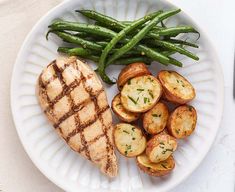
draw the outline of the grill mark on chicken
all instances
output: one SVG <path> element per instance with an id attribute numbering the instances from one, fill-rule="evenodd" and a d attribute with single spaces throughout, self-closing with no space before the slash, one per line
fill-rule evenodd
<path id="1" fill-rule="evenodd" d="M 73 81 L 68 87 L 67 85 L 67 89 L 64 90 L 52 100 L 50 104 L 44 111 L 45 112 L 49 111 L 49 110 L 53 109 L 54 105 L 61 99 L 66 95 L 70 95 L 71 91 L 72 92 L 78 85 L 79 87 L 80 81 L 79 82 L 77 80 Z"/>
<path id="2" fill-rule="evenodd" d="M 56 73 L 55 75 L 54 73 L 52 77 L 51 77 L 46 81 L 45 82 L 46 86 L 47 85 L 51 82 L 55 80 L 57 77 Z"/>
<path id="3" fill-rule="evenodd" d="M 88 146 L 89 145 L 91 145 L 97 141 L 101 138 L 105 136 L 104 132 L 103 134 L 101 134 L 92 139 L 93 140 L 87 141 Z M 80 153 L 84 151 L 86 149 L 83 147 L 81 148 L 75 152 L 79 152 Z M 74 150 L 74 149 L 73 148 L 73 150 Z"/>
<path id="4" fill-rule="evenodd" d="M 69 142 L 70 138 L 74 136 L 78 133 L 79 133 L 87 127 L 91 125 L 97 121 L 98 119 L 98 115 L 96 116 L 92 119 L 82 124 L 80 124 L 80 126 L 75 129 L 71 132 L 69 133 L 66 139 L 66 142 Z M 104 107 L 97 112 L 98 114 L 102 114 L 103 113 L 110 108 L 108 107 L 110 106 L 106 106 Z"/>
<path id="5" fill-rule="evenodd" d="M 43 93 L 41 94 L 46 96 L 46 98 L 47 102 L 50 106 L 51 102 L 46 90 L 46 85 L 48 84 L 44 84 L 42 80 L 42 73 L 39 77 L 39 78 L 38 82 L 40 87 L 41 87 L 41 90 L 39 90 Z"/>

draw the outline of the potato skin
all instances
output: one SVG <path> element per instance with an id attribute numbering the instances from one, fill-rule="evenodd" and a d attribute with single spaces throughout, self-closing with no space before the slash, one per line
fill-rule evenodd
<path id="1" fill-rule="evenodd" d="M 168 120 L 167 127 L 169 134 L 178 139 L 182 139 L 187 137 L 191 135 L 195 129 L 197 120 L 197 113 L 195 108 L 191 106 L 187 105 L 184 105 L 177 107 L 171 114 Z"/>
<path id="2" fill-rule="evenodd" d="M 162 92 L 162 88 L 160 82 L 154 76 L 150 75 L 144 75 L 146 76 L 141 76 L 132 78 L 128 83 L 126 83 L 121 91 L 121 101 L 125 109 L 129 111 L 139 113 L 148 111 L 150 109 L 157 103 L 161 96 Z"/>
<path id="3" fill-rule="evenodd" d="M 150 161 L 145 153 L 139 155 L 136 159 L 137 164 L 140 169 L 141 170 L 147 174 L 149 175 L 158 177 L 167 175 L 168 174 L 173 170 L 175 166 L 175 162 L 173 157 L 172 155 L 167 159 L 164 161 L 157 163 L 153 163 Z"/>
<path id="4" fill-rule="evenodd" d="M 163 88 L 163 98 L 168 101 L 172 102 L 176 104 L 184 104 L 194 99 L 196 95 L 194 87 L 191 85 L 189 81 L 178 73 L 174 71 L 169 71 L 164 70 L 160 71 L 157 77 L 161 83 Z"/>
<path id="5" fill-rule="evenodd" d="M 129 123 L 137 120 L 140 116 L 140 114 L 139 113 L 135 113 L 128 111 L 123 107 L 121 101 L 121 97 L 120 99 L 121 95 L 119 94 L 118 94 L 113 98 L 112 102 L 111 107 L 113 111 L 117 116 L 119 119 L 125 122 L 128 122 Z"/>
<path id="6" fill-rule="evenodd" d="M 160 133 L 160 134 L 154 136 L 147 142 L 146 153 L 146 154 L 151 162 L 157 163 L 165 160 L 176 150 L 177 146 L 177 142 L 175 138 L 169 135 L 164 133 Z"/>
<path id="7" fill-rule="evenodd" d="M 116 125 L 114 131 L 114 142 L 117 149 L 120 153 L 126 157 L 134 157 L 139 155 L 145 150 L 146 146 L 146 138 L 140 128 L 134 125 L 129 124 L 125 123 L 120 123 Z"/>
<path id="8" fill-rule="evenodd" d="M 154 135 L 159 133 L 165 129 L 169 115 L 169 111 L 167 106 L 162 102 L 158 102 L 154 107 L 145 113 L 143 115 L 143 126 L 146 131 L 147 132 Z"/>
<path id="9" fill-rule="evenodd" d="M 117 84 L 119 90 L 123 89 L 122 88 L 126 83 L 129 79 L 136 77 L 145 75 L 149 75 L 151 74 L 147 67 L 144 63 L 141 63 L 137 62 L 139 63 L 134 63 L 130 64 L 124 68 L 123 68 L 118 77 Z"/>

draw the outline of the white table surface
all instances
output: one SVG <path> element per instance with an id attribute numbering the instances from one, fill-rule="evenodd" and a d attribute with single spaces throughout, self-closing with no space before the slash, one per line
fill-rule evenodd
<path id="1" fill-rule="evenodd" d="M 14 0 L 0 0 L 0 60 L 1 64 L 0 77 L 0 155 L 0 191 L 9 192 L 58 192 L 63 191 L 52 183 L 43 175 L 39 171 L 33 164 L 25 152 L 19 140 L 12 120 L 10 108 L 10 82 L 12 70 L 17 53 L 25 37 L 37 20 L 50 9 L 63 0 Z M 224 74 L 225 82 L 225 104 L 223 118 L 220 131 L 212 148 L 202 163 L 190 177 L 171 192 L 217 192 L 221 191 L 228 192 L 234 192 L 235 178 L 235 124 L 233 121 L 235 118 L 235 103 L 232 97 L 233 67 L 233 57 L 235 45 L 235 0 L 170 0 L 174 3 L 190 14 L 193 19 L 208 32 L 208 34 L 216 47 L 219 54 Z"/>

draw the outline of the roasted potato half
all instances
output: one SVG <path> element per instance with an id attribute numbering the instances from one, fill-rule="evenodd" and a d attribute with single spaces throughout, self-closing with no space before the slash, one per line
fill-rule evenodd
<path id="1" fill-rule="evenodd" d="M 160 71 L 158 75 L 158 78 L 162 85 L 163 89 L 163 97 L 167 100 L 174 103 L 179 104 L 184 104 L 194 99 L 196 95 L 194 87 L 191 85 L 189 81 L 175 71 L 170 71 L 162 70 L 164 71 Z"/>
<path id="2" fill-rule="evenodd" d="M 143 154 L 139 155 L 136 159 L 138 167 L 144 172 L 152 176 L 163 176 L 168 174 L 173 170 L 175 166 L 175 162 L 173 157 L 172 155 L 167 159 L 161 162 L 157 163 L 152 163 L 144 152 Z"/>
<path id="3" fill-rule="evenodd" d="M 162 93 L 162 89 L 161 85 L 158 80 L 154 77 L 150 75 L 147 75 L 143 76 L 135 77 L 131 79 L 126 83 L 121 91 L 121 101 L 125 109 L 132 112 L 141 113 L 139 112 L 144 112 L 150 109 L 157 103 L 160 98 Z"/>
<path id="4" fill-rule="evenodd" d="M 119 75 L 117 82 L 118 89 L 121 90 L 122 88 L 125 84 L 129 80 L 134 77 L 140 76 L 147 75 L 151 74 L 147 67 L 144 63 L 133 63 L 131 64 L 130 64 L 124 68 L 122 70 Z"/>
<path id="5" fill-rule="evenodd" d="M 143 152 L 145 150 L 146 146 L 146 140 L 145 136 L 142 132 L 141 129 L 136 126 L 130 124 L 124 123 L 120 123 L 116 125 L 114 132 L 114 141 L 117 148 L 119 152 L 123 155 L 127 157 L 133 157 L 137 156 Z"/>
<path id="6" fill-rule="evenodd" d="M 168 120 L 167 127 L 169 133 L 176 138 L 181 139 L 186 137 L 192 134 L 195 129 L 197 120 L 197 113 L 194 107 L 187 105 L 183 105 L 178 107 L 171 113 L 171 114 Z"/>
<path id="7" fill-rule="evenodd" d="M 143 126 L 147 133 L 148 132 L 150 134 L 154 134 L 154 135 L 159 133 L 164 130 L 165 126 L 166 126 L 169 115 L 169 111 L 167 106 L 162 102 L 158 102 L 155 106 L 144 114 L 143 115 Z"/>
<path id="8" fill-rule="evenodd" d="M 177 147 L 177 143 L 176 139 L 171 136 L 167 134 L 162 133 L 154 136 L 147 142 L 146 153 L 146 154 L 151 162 L 158 163 L 167 159 L 175 151 Z"/>
<path id="9" fill-rule="evenodd" d="M 119 94 L 115 96 L 112 102 L 112 109 L 115 114 L 116 114 L 119 119 L 125 122 L 132 122 L 138 119 L 140 115 L 139 113 L 134 113 L 126 110 L 123 106 L 121 102 L 121 97 L 120 99 L 121 95 Z"/>

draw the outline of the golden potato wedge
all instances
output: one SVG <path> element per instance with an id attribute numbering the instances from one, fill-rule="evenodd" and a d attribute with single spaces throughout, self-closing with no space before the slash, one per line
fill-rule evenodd
<path id="1" fill-rule="evenodd" d="M 145 153 L 142 154 L 136 157 L 136 159 L 138 167 L 144 172 L 152 176 L 163 176 L 168 174 L 173 170 L 175 166 L 175 162 L 173 157 L 172 155 L 167 159 L 161 162 L 157 163 L 155 163 L 151 162 Z"/>
<path id="2" fill-rule="evenodd" d="M 155 106 L 144 114 L 143 115 L 143 126 L 147 133 L 148 132 L 150 134 L 154 134 L 154 135 L 159 133 L 164 130 L 165 126 L 166 126 L 169 115 L 169 111 L 167 106 L 162 102 L 158 102 Z"/>
<path id="3" fill-rule="evenodd" d="M 129 79 L 133 78 L 138 76 L 149 75 L 151 74 L 147 67 L 144 63 L 134 63 L 130 64 L 124 68 L 123 68 L 118 77 L 117 84 L 119 90 L 123 89 L 122 88 Z"/>
<path id="4" fill-rule="evenodd" d="M 146 76 L 141 76 L 133 78 L 126 83 L 123 88 L 121 92 L 121 101 L 125 109 L 132 112 L 138 112 L 136 113 L 144 112 L 150 109 L 157 103 L 160 98 L 162 93 L 162 89 L 161 85 L 158 80 L 154 77 L 150 75 L 144 75 Z"/>
<path id="5" fill-rule="evenodd" d="M 163 89 L 163 95 L 164 99 L 177 104 L 184 104 L 194 99 L 196 95 L 194 87 L 191 85 L 189 81 L 175 71 L 168 71 L 164 70 L 159 72 L 158 77 L 159 80 L 162 85 Z"/>
<path id="6" fill-rule="evenodd" d="M 197 120 L 197 113 L 194 107 L 187 105 L 184 105 L 177 107 L 171 114 L 168 120 L 167 127 L 168 130 L 170 134 L 176 138 L 181 139 L 186 137 L 192 134 L 195 129 Z"/>
<path id="7" fill-rule="evenodd" d="M 112 102 L 112 106 L 111 106 L 113 111 L 117 116 L 119 119 L 125 122 L 132 122 L 136 120 L 140 117 L 140 114 L 138 113 L 134 113 L 126 110 L 123 106 L 121 102 L 121 98 L 120 100 L 121 95 L 119 94 L 118 94 L 113 98 Z"/>
<path id="8" fill-rule="evenodd" d="M 146 153 L 146 154 L 151 162 L 157 163 L 165 160 L 176 150 L 177 146 L 177 142 L 175 138 L 167 134 L 162 133 L 154 136 L 147 142 Z"/>
<path id="9" fill-rule="evenodd" d="M 145 136 L 142 132 L 141 129 L 136 126 L 130 124 L 124 123 L 120 123 L 115 126 L 114 135 L 114 139 L 115 145 L 120 153 L 125 156 L 128 157 L 134 157 L 140 154 L 145 150 L 146 146 L 146 140 Z"/>

